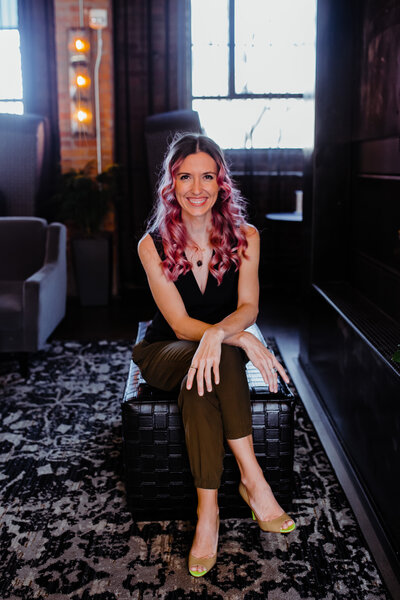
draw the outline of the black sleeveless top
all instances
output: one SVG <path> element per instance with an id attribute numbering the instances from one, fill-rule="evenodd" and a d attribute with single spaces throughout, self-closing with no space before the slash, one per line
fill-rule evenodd
<path id="1" fill-rule="evenodd" d="M 231 265 L 230 269 L 226 271 L 219 286 L 215 277 L 209 272 L 205 290 L 202 294 L 191 269 L 184 275 L 180 275 L 174 283 L 182 298 L 188 315 L 192 318 L 211 324 L 217 323 L 237 309 L 238 293 L 238 283 L 239 271 L 235 270 L 235 266 Z M 176 335 L 159 310 L 158 310 L 148 328 L 144 339 L 149 342 L 168 340 L 177 340 Z M 151 232 L 150 234 L 161 259 L 165 258 L 161 237 L 157 232 Z"/>

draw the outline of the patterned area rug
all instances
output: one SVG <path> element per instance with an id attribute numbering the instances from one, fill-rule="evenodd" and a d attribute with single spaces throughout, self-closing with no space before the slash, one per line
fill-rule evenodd
<path id="1" fill-rule="evenodd" d="M 0 431 L 1 525 L 1 566 L 0 599 L 141 600 L 156 598 L 171 600 L 281 600 L 315 599 L 378 600 L 389 598 L 346 499 L 300 401 L 296 410 L 295 498 L 292 513 L 299 528 L 287 536 L 262 533 L 251 519 L 221 520 L 218 565 L 201 580 L 188 575 L 186 559 L 194 533 L 194 523 L 189 521 L 133 522 L 126 506 L 122 477 L 120 401 L 129 364 L 130 346 L 128 342 L 65 343 L 54 341 L 33 358 L 29 380 L 20 378 L 17 362 L 0 363 L 0 403 L 2 426 Z"/>

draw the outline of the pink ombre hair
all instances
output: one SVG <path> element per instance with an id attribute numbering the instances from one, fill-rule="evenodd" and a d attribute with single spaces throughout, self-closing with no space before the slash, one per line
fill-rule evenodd
<path id="1" fill-rule="evenodd" d="M 220 284 L 226 271 L 233 265 L 238 269 L 241 263 L 240 250 L 246 259 L 245 251 L 248 246 L 244 230 L 246 212 L 244 200 L 232 180 L 222 151 L 214 141 L 202 134 L 188 133 L 176 136 L 169 148 L 164 161 L 158 188 L 158 197 L 147 231 L 154 232 L 158 231 L 162 240 L 165 256 L 163 263 L 164 272 L 170 280 L 175 281 L 181 274 L 185 274 L 193 267 L 183 253 L 189 239 L 181 215 L 181 208 L 175 197 L 175 174 L 186 157 L 197 152 L 205 152 L 213 158 L 217 165 L 217 182 L 220 188 L 217 200 L 212 209 L 212 230 L 210 236 L 210 242 L 215 252 L 210 262 L 209 270 Z"/>

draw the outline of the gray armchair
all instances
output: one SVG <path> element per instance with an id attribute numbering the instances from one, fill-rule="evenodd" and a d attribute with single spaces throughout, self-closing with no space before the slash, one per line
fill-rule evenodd
<path id="1" fill-rule="evenodd" d="M 48 224 L 44 219 L 32 217 L 0 217 L 0 352 L 32 352 L 42 349 L 48 337 L 65 315 L 66 299 L 66 227 L 59 223 Z"/>

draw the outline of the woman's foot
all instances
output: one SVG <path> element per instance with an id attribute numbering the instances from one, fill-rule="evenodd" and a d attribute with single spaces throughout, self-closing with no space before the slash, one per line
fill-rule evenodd
<path id="1" fill-rule="evenodd" d="M 191 550 L 190 551 L 191 563 L 190 568 L 191 574 L 195 573 L 199 575 L 212 567 L 201 562 L 201 559 L 211 559 L 216 555 L 218 542 L 219 520 L 219 513 L 215 512 L 211 513 L 205 513 L 199 514 L 194 538 Z M 196 563 L 196 558 L 200 559 L 198 563 Z"/>
<path id="2" fill-rule="evenodd" d="M 271 488 L 264 478 L 265 477 L 260 477 L 254 482 L 241 480 L 246 489 L 249 501 L 249 504 L 259 521 L 271 521 L 281 516 L 285 512 L 276 500 Z M 282 523 L 281 529 L 285 530 L 294 526 L 295 524 L 293 520 L 289 518 Z"/>

